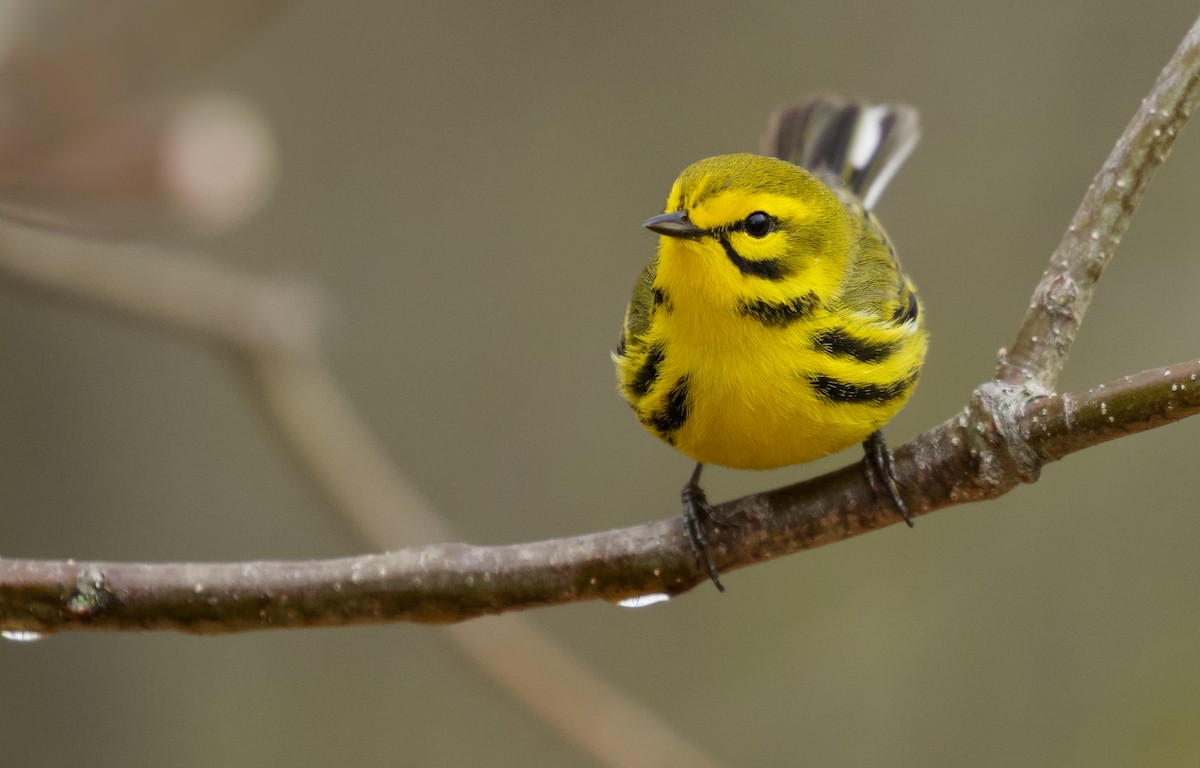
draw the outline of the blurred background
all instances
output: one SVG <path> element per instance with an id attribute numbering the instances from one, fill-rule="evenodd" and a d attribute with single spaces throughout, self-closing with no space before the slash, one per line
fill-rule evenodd
<path id="1" fill-rule="evenodd" d="M 1119 2 L 900 4 L 882 2 L 513 4 L 260 2 L 261 16 L 229 4 L 124 2 L 110 19 L 83 2 L 12 4 L 0 17 L 0 80 L 10 87 L 42 57 L 70 56 L 62 35 L 113 44 L 125 63 L 83 83 L 64 75 L 70 100 L 97 87 L 140 104 L 235 103 L 268 131 L 243 163 L 218 152 L 202 164 L 256 171 L 246 184 L 212 194 L 193 217 L 71 194 L 75 173 L 44 191 L 8 178 L 13 215 L 125 244 L 184 250 L 249 273 L 305 280 L 325 293 L 328 362 L 396 463 L 466 542 L 506 543 L 599 531 L 674 515 L 690 462 L 642 431 L 617 393 L 609 356 L 633 282 L 656 242 L 639 224 L 660 209 L 677 171 L 705 155 L 754 149 L 771 108 L 823 88 L 919 106 L 925 138 L 878 208 L 923 296 L 933 344 L 917 396 L 886 431 L 895 446 L 956 413 L 1014 335 L 1034 285 L 1091 178 L 1197 13 L 1187 2 L 1147 9 Z M 726 575 L 727 594 L 708 588 L 642 611 L 588 603 L 526 614 L 532 622 L 722 765 L 1058 766 L 1195 765 L 1200 756 L 1200 569 L 1196 423 L 1185 422 L 1089 450 L 1046 468 L 1042 480 L 988 504 L 958 507 L 840 544 Z M 589 766 L 596 764 L 509 700 L 427 626 L 380 627 L 196 637 L 173 634 L 71 634 L 0 646 L 0 764 L 26 766 L 398 765 Z M 153 561 L 327 558 L 363 552 L 367 545 L 325 508 L 278 448 L 226 361 L 205 348 L 5 283 L 0 302 L 0 556 Z M 1190 127 L 1156 179 L 1098 292 L 1061 384 L 1074 390 L 1198 355 L 1200 128 Z M 852 453 L 770 474 L 711 470 L 705 486 L 715 501 L 788 483 L 858 460 Z M 58 91 L 35 90 L 31 102 L 54 114 Z M 21 117 L 1 112 L 0 134 L 17 136 Z M 207 204 L 235 197 L 235 213 Z"/>

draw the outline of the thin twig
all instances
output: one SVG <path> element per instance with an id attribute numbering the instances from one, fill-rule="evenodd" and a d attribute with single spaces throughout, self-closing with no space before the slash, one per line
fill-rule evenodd
<path id="1" fill-rule="evenodd" d="M 1155 170 L 1166 159 L 1176 138 L 1200 99 L 1200 19 L 1191 28 L 1114 147 L 1086 193 L 1036 289 L 1028 311 L 1013 344 L 1000 364 L 996 380 L 1008 385 L 1024 386 L 1037 393 L 1053 390 L 1066 361 L 1097 281 L 1112 257 Z"/>
<path id="2" fill-rule="evenodd" d="M 234 272 L 208 260 L 146 248 L 83 239 L 10 225 L 0 228 L 0 285 L 62 301 L 157 331 L 180 335 L 194 342 L 270 357 L 304 358 L 314 356 L 318 341 L 321 300 L 314 291 L 294 281 L 262 279 Z"/>

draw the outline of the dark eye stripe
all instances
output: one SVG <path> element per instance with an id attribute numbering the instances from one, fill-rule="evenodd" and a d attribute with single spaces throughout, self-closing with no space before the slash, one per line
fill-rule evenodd
<path id="1" fill-rule="evenodd" d="M 761 278 L 773 281 L 780 281 L 787 278 L 791 271 L 782 259 L 747 260 L 738 254 L 724 234 L 717 237 L 728 258 L 743 275 Z"/>

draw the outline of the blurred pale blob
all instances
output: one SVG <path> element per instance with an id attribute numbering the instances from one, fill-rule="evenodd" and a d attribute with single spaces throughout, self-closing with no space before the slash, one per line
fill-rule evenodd
<path id="1" fill-rule="evenodd" d="M 201 231 L 218 232 L 231 228 L 262 207 L 273 190 L 277 169 L 274 137 L 262 114 L 250 103 L 228 96 L 217 95 L 196 99 L 179 109 L 162 136 L 160 181 L 175 202 L 177 211 L 188 224 Z"/>
<path id="2" fill-rule="evenodd" d="M 222 1 L 202 4 L 176 0 L 118 0 L 101 5 L 63 0 L 55 2 L 0 2 L 0 160 L 0 216 L 38 226 L 79 233 L 124 236 L 181 228 L 204 235 L 227 230 L 255 214 L 270 196 L 276 173 L 274 138 L 256 107 L 225 94 L 190 94 L 194 81 L 262 28 L 290 3 L 283 0 Z"/>

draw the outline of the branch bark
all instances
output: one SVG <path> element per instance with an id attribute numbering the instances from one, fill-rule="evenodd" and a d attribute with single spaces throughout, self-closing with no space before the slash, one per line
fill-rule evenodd
<path id="1" fill-rule="evenodd" d="M 708 581 L 698 568 L 679 519 L 670 520 L 567 539 L 488 547 L 446 543 L 335 560 L 209 564 L 80 563 L 28 560 L 0 560 L 0 628 L 47 633 L 72 629 L 168 629 L 199 633 L 222 633 L 271 628 L 333 626 L 400 621 L 437 624 L 510 611 L 595 599 L 615 601 L 646 594 L 676 595 Z M 1002 495 L 1017 484 L 1011 445 L 1017 439 L 1038 465 L 1095 445 L 1200 413 L 1200 359 L 1148 371 L 1078 393 L 1046 396 L 1026 402 L 1007 428 L 983 398 L 896 452 L 897 469 L 914 515 Z M 736 525 L 713 531 L 714 557 L 722 572 L 845 539 L 901 521 L 890 503 L 876 498 L 858 464 L 821 477 L 726 503 L 717 509 Z"/>
<path id="2" fill-rule="evenodd" d="M 589 599 L 617 600 L 647 593 L 679 594 L 705 581 L 677 519 L 581 537 L 499 547 L 441 544 L 340 560 L 295 563 L 143 564 L 0 561 L 0 628 L 44 632 L 72 629 L 174 629 L 196 632 L 226 632 L 285 626 L 322 626 L 387 621 L 448 622 L 493 613 Z M 955 504 L 992 498 L 1038 477 L 1043 465 L 1086 447 L 1184 418 L 1200 411 L 1200 360 L 1148 371 L 1078 393 L 1056 394 L 1052 392 L 1093 290 L 1149 180 L 1196 103 L 1200 84 L 1200 21 L 1185 38 L 1088 191 L 1038 288 L 1011 352 L 1003 356 L 995 379 L 979 386 L 962 412 L 895 452 L 897 472 L 914 514 L 923 514 Z M 713 531 L 713 557 L 724 571 L 843 539 L 900 521 L 890 504 L 876 498 L 859 465 L 853 465 L 810 481 L 728 502 L 720 511 L 738 525 Z M 282 399 L 300 410 L 278 409 L 274 415 L 290 430 L 306 408 L 294 392 Z M 259 369 L 270 356 L 251 356 Z"/>

